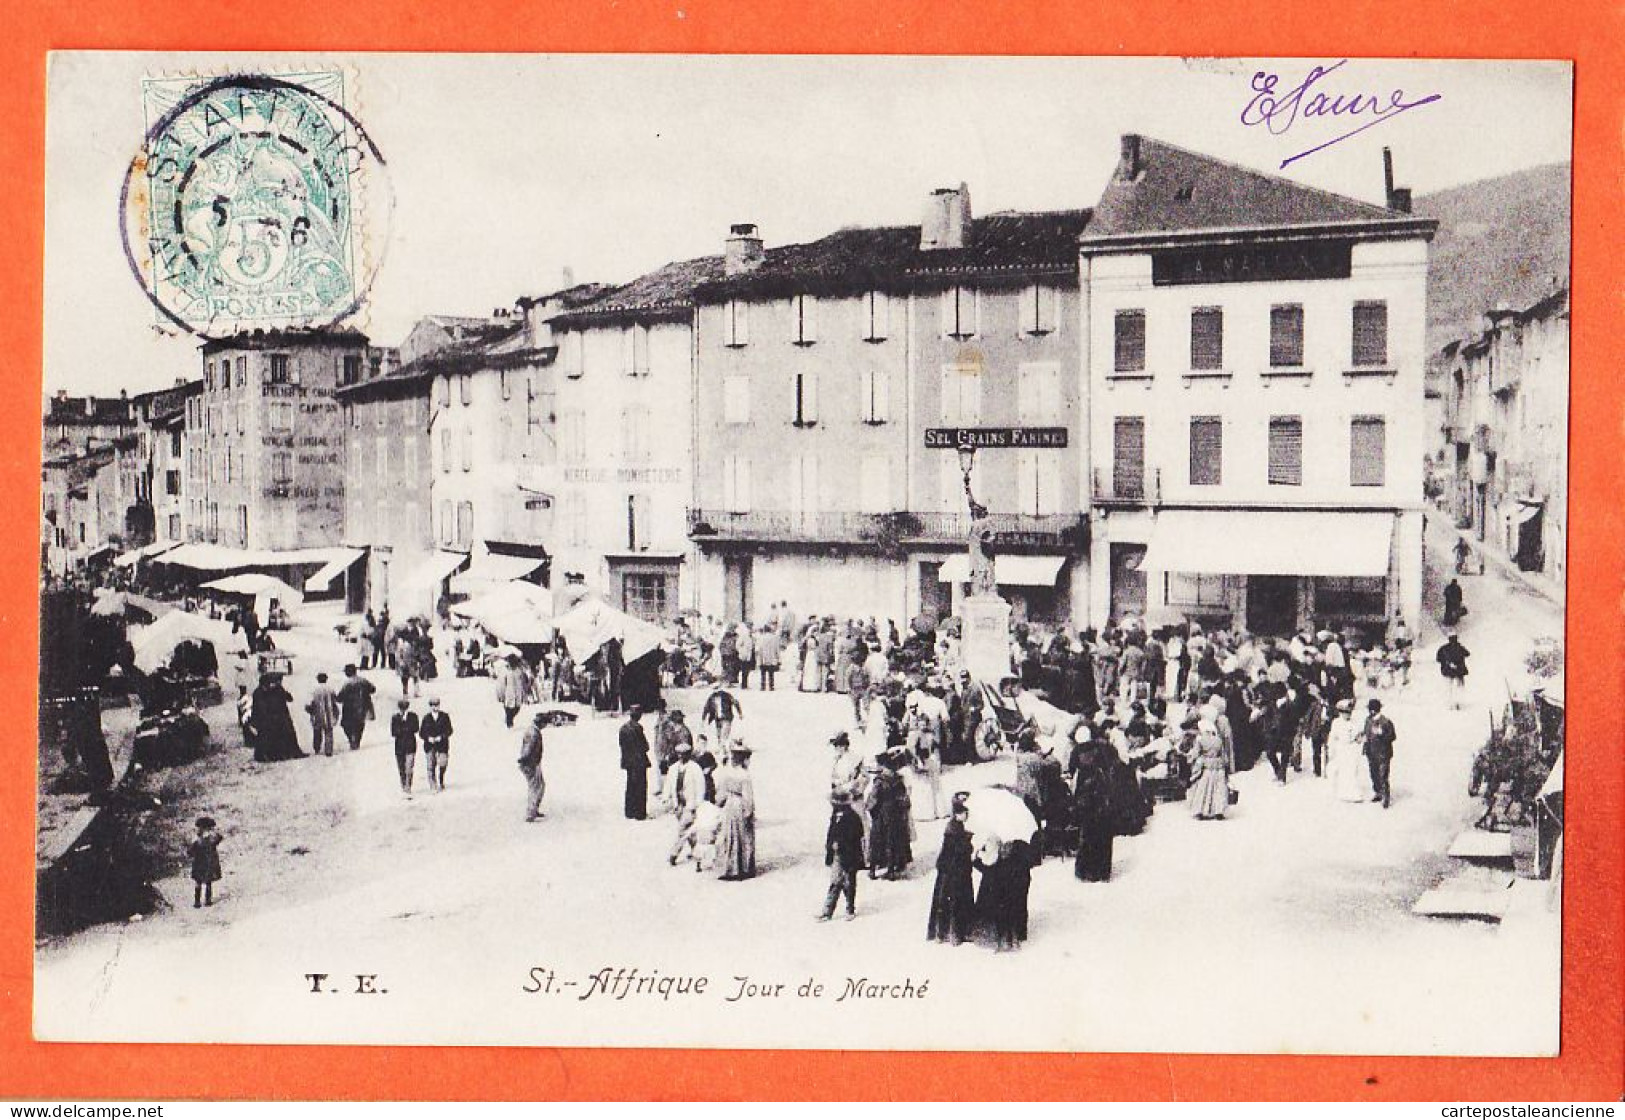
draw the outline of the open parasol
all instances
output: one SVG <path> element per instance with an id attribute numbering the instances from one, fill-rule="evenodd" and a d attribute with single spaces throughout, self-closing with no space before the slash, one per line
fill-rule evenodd
<path id="1" fill-rule="evenodd" d="M 1037 822 L 1023 800 L 1012 792 L 997 787 L 975 790 L 969 794 L 965 802 L 968 810 L 967 828 L 978 841 L 989 835 L 995 835 L 1006 842 L 1029 841 L 1038 830 Z"/>

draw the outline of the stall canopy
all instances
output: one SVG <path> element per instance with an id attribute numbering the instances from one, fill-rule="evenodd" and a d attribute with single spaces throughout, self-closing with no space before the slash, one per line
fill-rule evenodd
<path id="1" fill-rule="evenodd" d="M 1000 585 L 1045 587 L 1054 585 L 1066 557 L 1050 555 L 1018 555 L 1010 554 L 993 557 L 995 581 Z M 969 557 L 963 553 L 949 557 L 942 565 L 938 577 L 944 583 L 964 583 L 970 580 Z"/>
<path id="2" fill-rule="evenodd" d="M 1307 511 L 1170 510 L 1158 515 L 1142 566 L 1144 570 L 1216 574 L 1348 577 L 1382 577 L 1388 573 L 1394 517 L 1391 513 L 1334 513 Z"/>
<path id="3" fill-rule="evenodd" d="M 242 634 L 232 634 L 229 624 L 178 610 L 161 615 L 153 624 L 132 630 L 130 638 L 136 667 L 147 673 L 153 672 L 168 662 L 175 648 L 183 642 L 191 640 L 211 643 L 219 660 L 237 649 L 246 648 Z"/>
<path id="4" fill-rule="evenodd" d="M 280 550 L 239 549 L 205 542 L 194 542 L 181 545 L 156 557 L 157 563 L 204 572 L 225 572 L 261 568 L 276 568 L 305 565 L 323 566 L 340 559 L 347 565 L 360 555 L 359 550 L 340 547 L 326 547 Z"/>
<path id="5" fill-rule="evenodd" d="M 308 593 L 319 593 L 327 590 L 333 582 L 363 556 L 362 550 L 351 548 L 337 548 L 332 550 L 332 556 L 318 570 L 304 581 L 304 591 Z"/>
<path id="6" fill-rule="evenodd" d="M 543 558 L 487 553 L 472 559 L 468 569 L 452 579 L 450 586 L 454 594 L 475 595 L 511 581 L 522 580 L 534 573 L 547 562 Z"/>
<path id="7" fill-rule="evenodd" d="M 257 600 L 274 599 L 286 606 L 296 605 L 304 601 L 302 592 L 275 577 L 260 573 L 245 573 L 209 581 L 201 586 L 205 590 L 252 596 Z"/>
<path id="8" fill-rule="evenodd" d="M 508 583 L 451 608 L 454 614 L 470 619 L 499 640 L 517 645 L 539 644 L 551 641 L 554 634 L 550 591 L 518 581 Z"/>
<path id="9" fill-rule="evenodd" d="M 116 557 L 113 562 L 115 566 L 123 567 L 132 566 L 141 560 L 150 558 L 179 547 L 179 542 L 163 540 L 138 548 L 127 551 Z"/>
<path id="10" fill-rule="evenodd" d="M 583 661 L 611 639 L 620 639 L 622 660 L 628 664 L 667 645 L 666 635 L 657 627 L 610 606 L 597 597 L 587 597 L 553 620 L 558 633 L 563 636 L 574 658 Z"/>

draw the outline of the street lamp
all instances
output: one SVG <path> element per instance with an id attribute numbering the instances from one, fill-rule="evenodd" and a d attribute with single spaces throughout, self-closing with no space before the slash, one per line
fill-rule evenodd
<path id="1" fill-rule="evenodd" d="M 986 551 L 987 535 L 985 523 L 988 515 L 987 507 L 977 501 L 972 488 L 971 479 L 976 447 L 967 438 L 958 444 L 957 451 L 970 518 L 967 535 L 970 592 L 973 596 L 996 595 L 996 584 L 991 560 Z"/>

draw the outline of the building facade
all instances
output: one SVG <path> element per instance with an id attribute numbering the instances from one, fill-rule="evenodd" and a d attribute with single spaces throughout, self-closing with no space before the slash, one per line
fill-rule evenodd
<path id="1" fill-rule="evenodd" d="M 842 230 L 816 242 L 765 249 L 754 225 L 735 225 L 725 246 L 722 278 L 700 286 L 696 316 L 695 431 L 698 456 L 690 530 L 697 547 L 700 610 L 730 619 L 758 618 L 777 602 L 844 615 L 897 619 L 952 614 L 969 578 L 965 557 L 969 513 L 954 441 L 927 446 L 928 431 L 989 427 L 1061 429 L 1065 446 L 982 451 L 973 470 L 973 490 L 992 511 L 996 550 L 1004 554 L 1001 588 L 1022 616 L 1065 622 L 1085 591 L 1079 459 L 1082 443 L 1075 245 L 1086 211 L 973 217 L 965 186 L 932 192 L 921 225 Z"/>
<path id="2" fill-rule="evenodd" d="M 1280 635 L 1319 623 L 1374 629 L 1401 613 L 1415 632 L 1421 604 L 1424 435 L 1424 343 L 1427 249 L 1435 223 L 1410 216 L 1408 192 L 1390 190 L 1386 208 L 1326 194 L 1138 136 L 1125 136 L 1117 168 L 1080 243 L 1082 288 L 1080 331 L 1087 342 L 1093 512 L 1091 622 L 1138 615 L 1154 624 L 1188 618 Z"/>
<path id="3" fill-rule="evenodd" d="M 369 350 L 365 336 L 353 331 L 320 332 L 258 332 L 203 344 L 203 389 L 194 409 L 203 437 L 194 448 L 195 514 L 200 518 L 202 540 L 240 549 L 290 549 L 338 545 L 344 528 L 344 438 L 335 391 L 343 384 L 359 380 L 377 353 Z"/>
<path id="4" fill-rule="evenodd" d="M 1487 314 L 1484 329 L 1473 337 L 1450 342 L 1438 356 L 1443 407 L 1439 453 L 1442 488 L 1438 498 L 1458 526 L 1526 571 L 1550 577 L 1560 588 L 1566 570 L 1567 463 L 1569 347 L 1569 298 L 1567 288 L 1555 286 L 1550 294 L 1522 309 L 1498 309 Z"/>

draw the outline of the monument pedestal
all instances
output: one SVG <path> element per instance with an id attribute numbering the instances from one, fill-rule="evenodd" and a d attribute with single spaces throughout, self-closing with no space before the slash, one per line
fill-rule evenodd
<path id="1" fill-rule="evenodd" d="M 1010 604 L 996 594 L 968 595 L 963 601 L 961 610 L 962 620 L 961 653 L 965 667 L 975 681 L 994 687 L 1011 672 L 1009 623 L 1011 612 Z"/>

